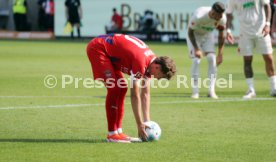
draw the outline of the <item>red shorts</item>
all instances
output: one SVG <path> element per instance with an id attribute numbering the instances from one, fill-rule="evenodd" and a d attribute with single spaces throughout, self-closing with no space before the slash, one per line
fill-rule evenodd
<path id="1" fill-rule="evenodd" d="M 92 68 L 94 79 L 95 80 L 106 81 L 106 79 L 111 78 L 112 78 L 116 79 L 124 77 L 121 71 L 115 69 L 112 64 L 111 61 L 107 55 L 104 45 L 101 43 L 102 39 L 96 39 L 98 38 L 94 39 L 88 44 L 87 49 L 87 55 L 90 61 Z"/>

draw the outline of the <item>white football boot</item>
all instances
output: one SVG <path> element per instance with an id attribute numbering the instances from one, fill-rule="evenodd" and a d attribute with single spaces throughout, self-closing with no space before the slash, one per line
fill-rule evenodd
<path id="1" fill-rule="evenodd" d="M 276 89 L 271 89 L 270 94 L 272 97 L 276 97 Z"/>
<path id="2" fill-rule="evenodd" d="M 246 95 L 243 96 L 243 99 L 251 99 L 256 98 L 256 95 L 255 91 L 254 91 L 248 90 L 250 91 L 247 91 Z"/>
<path id="3" fill-rule="evenodd" d="M 191 98 L 196 99 L 200 98 L 199 97 L 199 93 L 192 93 Z"/>
<path id="4" fill-rule="evenodd" d="M 207 97 L 214 99 L 218 99 L 218 97 L 215 92 L 209 92 L 207 95 Z"/>

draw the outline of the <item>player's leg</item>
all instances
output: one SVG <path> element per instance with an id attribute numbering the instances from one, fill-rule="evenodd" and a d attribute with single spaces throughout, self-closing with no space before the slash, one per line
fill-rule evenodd
<path id="1" fill-rule="evenodd" d="M 216 99 L 218 98 L 215 92 L 215 88 L 217 72 L 216 60 L 216 56 L 215 53 L 208 53 L 206 57 L 208 61 L 208 77 L 210 81 L 209 88 L 208 97 L 210 97 Z"/>
<path id="2" fill-rule="evenodd" d="M 253 39 L 251 39 L 245 36 L 240 36 L 239 45 L 239 51 L 241 55 L 243 55 L 244 70 L 244 74 L 246 79 L 247 87 L 248 85 L 248 90 L 244 96 L 243 97 L 244 99 L 248 99 L 255 98 L 256 96 L 255 90 L 254 87 L 254 75 L 252 65 L 253 57 L 252 53 L 253 53 L 254 44 L 255 44 Z"/>
<path id="3" fill-rule="evenodd" d="M 244 67 L 244 73 L 248 87 L 248 90 L 246 94 L 243 98 L 245 99 L 254 98 L 256 95 L 254 87 L 254 75 L 252 65 L 253 60 L 253 56 L 245 56 L 243 57 Z"/>
<path id="4" fill-rule="evenodd" d="M 213 98 L 213 99 L 217 99 L 218 98 L 215 92 L 215 86 L 217 73 L 216 58 L 215 51 L 215 47 L 214 38 L 212 33 L 208 33 L 210 34 L 206 35 L 205 40 L 202 44 L 202 48 L 206 56 L 208 63 L 208 78 L 210 82 L 209 87 L 209 91 L 207 96 Z"/>
<path id="5" fill-rule="evenodd" d="M 123 114 L 123 108 L 119 103 L 124 101 L 125 94 L 123 96 L 122 93 L 125 93 L 118 85 L 118 79 L 115 77 L 117 76 L 113 77 L 113 73 L 115 76 L 115 72 L 114 71 L 110 73 L 112 76 L 112 78 L 108 77 L 110 78 L 107 78 L 105 84 L 107 88 L 106 105 L 106 112 L 108 124 L 108 129 L 109 133 L 107 139 L 110 142 L 119 142 L 128 143 L 131 141 L 130 140 L 126 138 L 119 135 L 119 131 L 122 132 L 122 129 L 120 124 L 120 129 L 117 125 L 117 124 L 119 120 L 121 125 Z M 112 79 L 111 82 L 111 84 L 108 83 L 110 79 Z"/>
<path id="6" fill-rule="evenodd" d="M 76 25 L 77 29 L 77 32 L 78 38 L 81 38 L 81 34 L 80 27 L 81 26 L 79 21 Z"/>
<path id="7" fill-rule="evenodd" d="M 199 98 L 199 71 L 200 63 L 201 59 L 196 57 L 195 57 L 193 58 L 192 59 L 191 74 L 191 81 L 192 91 L 192 95 L 191 97 L 195 99 Z"/>
<path id="8" fill-rule="evenodd" d="M 187 39 L 187 43 L 189 51 L 189 55 L 192 61 L 191 70 L 190 68 L 191 77 L 191 81 L 192 93 L 191 98 L 198 99 L 199 97 L 199 71 L 201 59 L 197 57 L 196 58 L 194 52 L 195 52 L 194 48 L 189 39 L 188 37 Z"/>
<path id="9" fill-rule="evenodd" d="M 266 37 L 258 39 L 257 46 L 258 53 L 259 52 L 263 54 L 263 58 L 265 62 L 265 67 L 267 76 L 269 77 L 270 83 L 270 95 L 272 96 L 276 96 L 276 75 L 274 63 L 273 54 L 272 55 L 273 51 L 271 41 L 271 40 L 270 36 L 266 36 Z"/>
<path id="10" fill-rule="evenodd" d="M 125 79 L 124 80 L 122 72 L 118 71 L 115 71 L 115 74 L 118 82 L 117 86 L 118 84 L 118 95 L 119 93 L 117 103 L 118 110 L 118 114 L 117 118 L 116 125 L 118 129 L 118 133 L 122 133 L 122 122 L 124 114 L 124 104 L 125 98 L 127 91 L 127 83 Z"/>
<path id="11" fill-rule="evenodd" d="M 123 139 L 133 142 L 142 142 L 141 139 L 137 138 L 131 137 L 127 135 L 123 132 L 122 123 L 122 122 L 124 115 L 124 103 L 126 94 L 128 89 L 126 80 L 123 77 L 123 75 L 121 71 L 115 71 L 115 74 L 117 79 L 118 91 L 118 95 L 119 93 L 117 100 L 117 116 L 116 125 L 118 133 L 119 136 Z"/>
<path id="12" fill-rule="evenodd" d="M 269 76 L 270 84 L 270 95 L 276 97 L 276 76 L 273 56 L 274 55 L 270 54 L 268 55 L 263 55 L 263 56 L 265 63 L 266 71 L 268 78 Z"/>

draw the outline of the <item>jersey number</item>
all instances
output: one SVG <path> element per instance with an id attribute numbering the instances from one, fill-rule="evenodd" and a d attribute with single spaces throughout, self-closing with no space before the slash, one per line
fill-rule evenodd
<path id="1" fill-rule="evenodd" d="M 142 41 L 136 38 L 131 36 L 125 35 L 125 39 L 126 39 L 130 41 L 140 48 L 143 49 L 147 48 L 147 45 Z"/>

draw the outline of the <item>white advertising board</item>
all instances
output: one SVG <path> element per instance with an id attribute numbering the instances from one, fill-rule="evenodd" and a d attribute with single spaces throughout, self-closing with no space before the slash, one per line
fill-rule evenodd
<path id="1" fill-rule="evenodd" d="M 204 6 L 211 6 L 217 0 L 81 0 L 82 7 L 83 11 L 83 15 L 81 32 L 82 36 L 93 37 L 105 33 L 105 26 L 111 19 L 112 13 L 112 9 L 116 8 L 119 14 L 123 16 L 124 25 L 124 30 L 133 31 L 137 29 L 139 16 L 142 16 L 145 10 L 148 9 L 152 10 L 157 16 L 161 24 L 158 27 L 158 31 L 178 31 L 180 39 L 185 39 L 186 37 L 188 21 L 193 11 L 199 7 Z M 63 32 L 66 21 L 65 16 L 65 11 L 64 0 L 55 0 L 55 36 L 68 36 L 68 34 L 64 34 Z M 224 4 L 227 0 L 221 0 Z M 233 32 L 236 33 L 237 31 Z"/>

